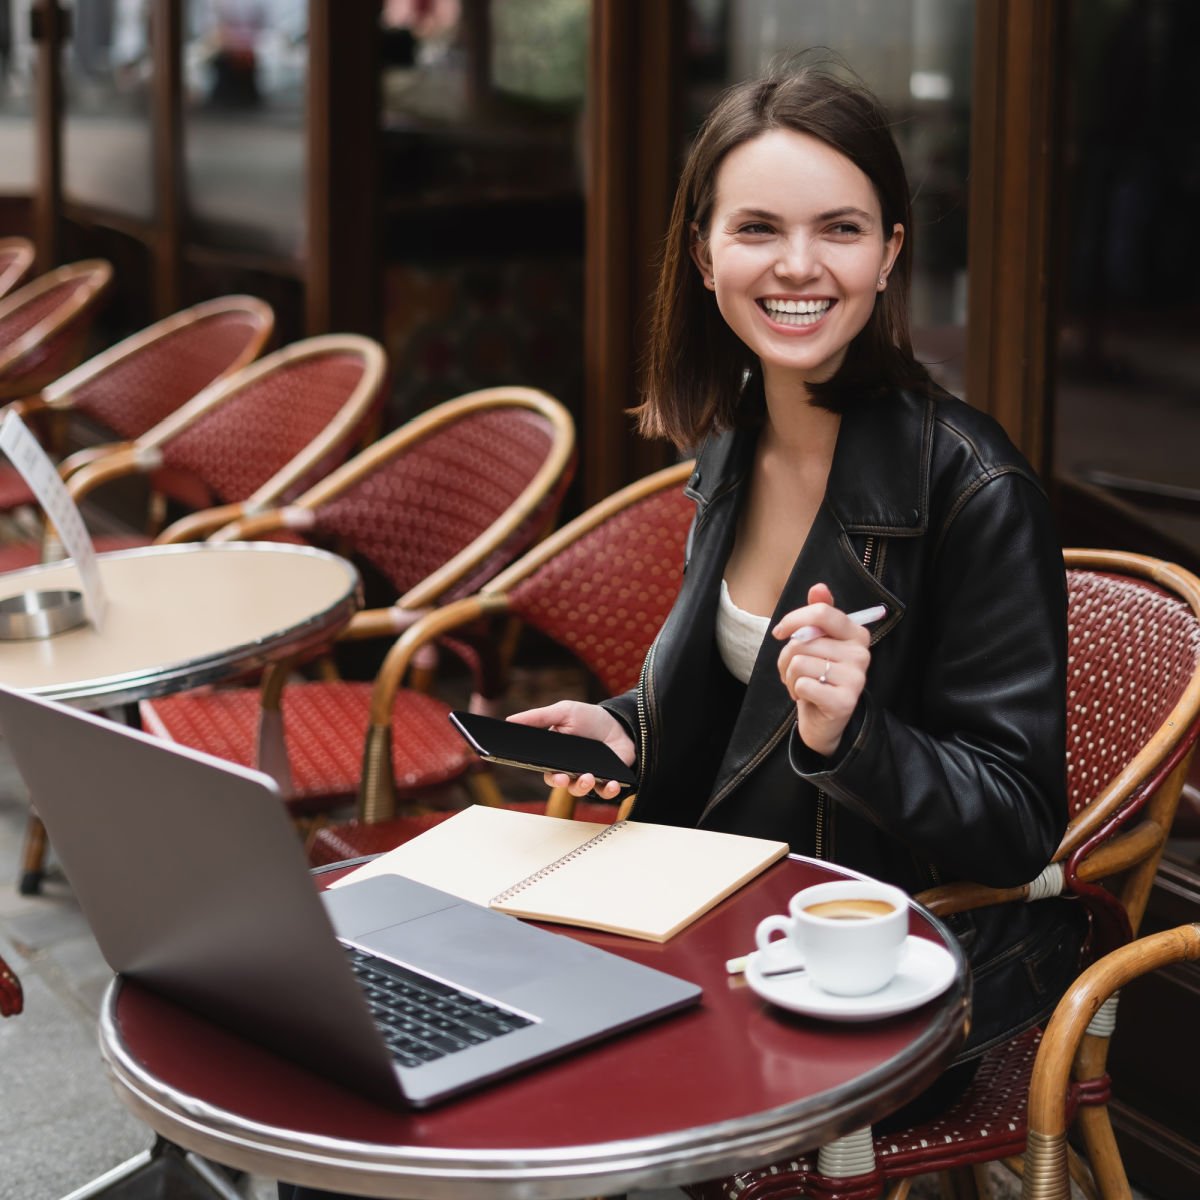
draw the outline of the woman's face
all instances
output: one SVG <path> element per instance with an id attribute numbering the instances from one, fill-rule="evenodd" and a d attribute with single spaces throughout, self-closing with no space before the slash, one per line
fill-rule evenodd
<path id="1" fill-rule="evenodd" d="M 878 199 L 869 178 L 844 155 L 813 136 L 775 128 L 731 150 L 719 167 L 707 241 L 695 231 L 692 254 L 727 324 L 761 360 L 765 382 L 821 382 L 839 369 L 851 341 L 864 327 L 904 240 L 901 224 L 884 231 Z"/>

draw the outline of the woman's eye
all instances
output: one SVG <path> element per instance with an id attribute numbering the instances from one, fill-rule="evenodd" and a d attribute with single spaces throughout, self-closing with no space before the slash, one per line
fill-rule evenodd
<path id="1" fill-rule="evenodd" d="M 840 222 L 831 227 L 831 231 L 835 236 L 846 237 L 856 237 L 861 235 L 862 231 L 861 227 L 851 222 Z"/>
<path id="2" fill-rule="evenodd" d="M 745 234 L 756 235 L 767 234 L 771 232 L 771 227 L 763 222 L 750 222 L 739 226 L 736 231 L 740 234 Z"/>

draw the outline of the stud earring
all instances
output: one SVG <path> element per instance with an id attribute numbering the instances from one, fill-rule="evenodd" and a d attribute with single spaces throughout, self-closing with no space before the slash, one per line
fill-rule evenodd
<path id="1" fill-rule="evenodd" d="M 708 281 L 708 286 L 715 289 L 716 280 L 715 279 L 715 275 L 709 277 Z"/>
<path id="2" fill-rule="evenodd" d="M 885 274 L 880 274 L 878 281 L 879 288 L 885 287 L 887 278 Z"/>

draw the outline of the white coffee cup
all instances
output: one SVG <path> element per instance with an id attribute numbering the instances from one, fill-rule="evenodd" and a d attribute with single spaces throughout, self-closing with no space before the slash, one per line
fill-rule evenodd
<path id="1" fill-rule="evenodd" d="M 883 989 L 897 973 L 909 926 L 909 897 L 901 889 L 873 880 L 847 880 L 816 885 L 796 893 L 789 902 L 789 915 L 775 914 L 759 922 L 755 936 L 764 969 L 802 964 L 811 983 L 831 994 L 851 996 L 864 995 Z"/>

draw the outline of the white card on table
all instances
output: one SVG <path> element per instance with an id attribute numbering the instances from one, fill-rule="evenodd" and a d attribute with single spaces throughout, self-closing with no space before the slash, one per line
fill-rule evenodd
<path id="1" fill-rule="evenodd" d="M 35 495 L 47 518 L 53 525 L 68 557 L 73 560 L 81 578 L 84 600 L 91 622 L 99 629 L 104 614 L 105 600 L 94 548 L 78 507 L 70 496 L 53 463 L 17 413 L 9 412 L 0 425 L 0 447 Z"/>

